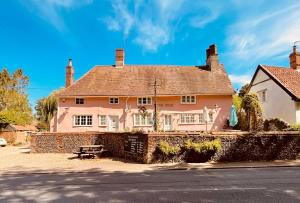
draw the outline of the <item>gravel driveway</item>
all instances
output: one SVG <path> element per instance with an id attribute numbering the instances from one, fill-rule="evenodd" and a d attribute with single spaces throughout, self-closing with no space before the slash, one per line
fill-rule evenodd
<path id="1" fill-rule="evenodd" d="M 21 152 L 27 149 L 23 147 L 6 146 L 8 147 L 0 147 L 0 173 L 17 172 L 21 171 L 24 172 L 34 171 L 37 172 L 51 172 L 88 171 L 95 171 L 114 172 L 118 171 L 135 172 L 140 172 L 146 170 L 150 170 L 154 165 L 141 164 L 131 163 L 126 163 L 108 158 L 83 159 L 81 160 L 76 157 L 76 155 L 70 154 L 63 154 L 47 153 L 43 154 L 37 153 L 32 154 L 28 153 L 23 153 Z"/>

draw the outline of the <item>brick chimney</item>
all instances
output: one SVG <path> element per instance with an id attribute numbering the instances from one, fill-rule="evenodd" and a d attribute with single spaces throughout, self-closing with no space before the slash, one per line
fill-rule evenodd
<path id="1" fill-rule="evenodd" d="M 115 66 L 120 68 L 121 67 L 125 66 L 124 65 L 124 60 L 125 56 L 124 49 L 119 48 L 117 49 L 116 50 L 116 59 Z"/>
<path id="2" fill-rule="evenodd" d="M 217 48 L 215 44 L 211 45 L 209 47 L 206 51 L 206 64 L 208 68 L 210 71 L 214 71 L 214 70 L 218 69 L 219 65 L 218 58 Z"/>
<path id="3" fill-rule="evenodd" d="M 68 66 L 67 64 L 66 71 L 66 88 L 70 86 L 74 83 L 74 69 L 72 65 L 72 59 L 69 59 Z"/>
<path id="4" fill-rule="evenodd" d="M 297 52 L 297 48 L 295 44 L 293 47 L 293 51 L 290 55 L 289 57 L 290 59 L 290 67 L 295 70 L 300 71 L 300 52 Z"/>

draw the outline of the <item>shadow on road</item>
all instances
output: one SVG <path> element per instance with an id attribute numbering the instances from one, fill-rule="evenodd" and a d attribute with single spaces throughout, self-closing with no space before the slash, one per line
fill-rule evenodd
<path id="1" fill-rule="evenodd" d="M 288 202 L 291 201 L 300 201 L 299 181 L 300 179 L 299 168 L 273 168 L 271 169 L 238 169 L 190 171 L 162 170 L 149 171 L 138 173 L 131 173 L 117 172 L 109 173 L 93 169 L 76 173 L 74 172 L 47 173 L 47 171 L 35 171 L 13 174 L 4 174 L 0 175 L 0 202 L 180 202 L 184 201 L 189 202 L 214 202 L 218 201 L 227 202 L 255 202 L 259 201 L 270 202 L 276 200 Z"/>

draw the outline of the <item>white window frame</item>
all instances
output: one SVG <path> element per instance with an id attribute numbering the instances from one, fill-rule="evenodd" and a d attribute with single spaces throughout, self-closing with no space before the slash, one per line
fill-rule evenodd
<path id="1" fill-rule="evenodd" d="M 213 123 L 214 121 L 214 112 L 209 112 L 208 115 L 208 117 L 209 115 L 208 120 L 209 118 L 208 123 Z"/>
<path id="2" fill-rule="evenodd" d="M 137 97 L 137 105 L 141 106 L 146 105 L 152 105 L 152 97 Z M 142 101 L 140 104 L 139 99 L 143 100 Z M 146 99 L 146 103 L 142 102 L 145 100 L 143 99 Z M 150 103 L 148 102 L 149 100 L 150 98 Z"/>
<path id="3" fill-rule="evenodd" d="M 197 103 L 197 99 L 196 95 L 183 95 L 185 96 L 181 96 L 181 104 L 196 104 Z M 192 103 L 192 98 L 194 98 L 194 100 Z"/>
<path id="4" fill-rule="evenodd" d="M 197 114 L 191 113 L 182 113 L 184 114 L 180 114 L 179 123 L 182 124 L 196 124 L 198 123 L 195 118 L 195 115 Z"/>
<path id="5" fill-rule="evenodd" d="M 76 127 L 89 127 L 93 126 L 93 115 L 74 115 L 73 118 L 73 126 Z M 85 119 L 86 124 L 81 124 L 83 119 L 83 117 L 87 117 Z M 88 117 L 91 117 L 91 123 L 89 126 L 88 123 Z M 76 118 L 79 117 L 79 122 L 80 124 L 76 124 Z"/>
<path id="6" fill-rule="evenodd" d="M 199 113 L 198 117 L 199 116 L 198 118 L 199 122 L 199 124 L 205 124 L 204 118 L 204 114 L 203 113 Z"/>
<path id="7" fill-rule="evenodd" d="M 136 127 L 151 127 L 153 125 L 153 121 L 152 114 L 148 114 L 147 116 L 149 116 L 148 121 L 148 123 L 146 118 L 145 117 L 144 124 L 142 124 L 143 119 L 142 114 L 136 113 L 134 114 L 133 115 L 133 125 Z M 139 120 L 139 124 L 137 124 L 137 120 L 137 116 L 141 116 L 138 118 Z"/>
<path id="8" fill-rule="evenodd" d="M 75 104 L 77 105 L 81 105 L 85 104 L 85 99 L 83 98 L 75 98 Z M 84 102 L 80 103 L 81 102 L 77 103 L 77 101 L 78 99 L 79 101 L 82 100 Z"/>
<path id="9" fill-rule="evenodd" d="M 108 124 L 108 122 L 107 115 L 98 115 L 98 122 L 99 126 L 107 126 Z M 105 119 L 105 123 L 103 125 L 101 118 L 102 117 L 106 118 Z"/>
<path id="10" fill-rule="evenodd" d="M 109 97 L 109 104 L 119 104 L 119 97 Z M 110 101 L 113 100 L 113 102 Z M 114 101 L 117 100 L 117 102 Z"/>
<path id="11" fill-rule="evenodd" d="M 259 97 L 259 99 L 262 103 L 267 102 L 267 89 L 262 89 L 264 90 L 261 90 L 257 92 Z"/>

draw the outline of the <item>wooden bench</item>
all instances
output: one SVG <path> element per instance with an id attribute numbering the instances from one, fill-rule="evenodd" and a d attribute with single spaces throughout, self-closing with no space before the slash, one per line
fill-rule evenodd
<path id="1" fill-rule="evenodd" d="M 103 153 L 102 152 L 106 150 L 104 150 L 104 146 L 102 145 L 84 145 L 79 147 L 79 150 L 73 152 L 73 154 L 77 154 L 78 158 L 82 158 L 82 155 L 85 155 L 92 156 L 93 159 L 96 155 Z"/>

